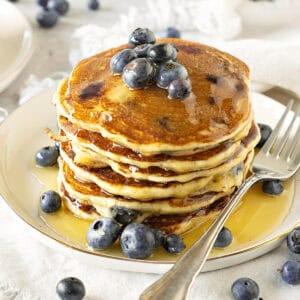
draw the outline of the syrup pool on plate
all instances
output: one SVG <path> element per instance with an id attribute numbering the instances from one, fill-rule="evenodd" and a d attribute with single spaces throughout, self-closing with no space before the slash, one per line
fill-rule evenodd
<path id="1" fill-rule="evenodd" d="M 230 217 L 225 226 L 229 228 L 233 235 L 233 242 L 227 247 L 223 249 L 213 249 L 209 257 L 215 257 L 222 256 L 245 250 L 260 245 L 262 240 L 273 232 L 282 222 L 287 215 L 292 204 L 294 192 L 294 180 L 284 182 L 284 189 L 283 193 L 277 196 L 270 196 L 263 193 L 261 189 L 261 182 L 254 185 L 243 198 L 242 202 Z M 54 231 L 77 247 L 86 251 L 120 258 L 125 257 L 121 251 L 118 242 L 107 250 L 99 251 L 94 251 L 88 247 L 86 240 L 86 234 L 91 221 L 83 220 L 76 217 L 63 206 L 58 212 L 51 214 L 46 214 L 40 211 L 40 218 Z M 57 179 L 58 167 L 42 168 L 34 166 L 32 172 L 41 185 L 41 193 L 47 190 L 52 189 L 57 191 Z M 188 249 L 201 235 L 209 225 L 210 221 L 183 235 L 183 237 Z M 161 248 L 156 250 L 153 255 L 147 260 L 166 261 L 175 261 L 178 256 L 169 254 Z M 39 202 L 37 198 L 37 206 Z"/>

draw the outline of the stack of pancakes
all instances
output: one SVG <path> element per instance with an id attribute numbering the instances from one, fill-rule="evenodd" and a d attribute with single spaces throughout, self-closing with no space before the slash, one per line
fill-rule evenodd
<path id="1" fill-rule="evenodd" d="M 125 207 L 136 211 L 138 215 L 136 222 L 142 222 L 152 227 L 160 228 L 168 232 L 181 233 L 193 228 L 213 217 L 226 205 L 231 195 L 244 180 L 252 162 L 255 146 L 259 140 L 259 130 L 254 122 L 249 93 L 249 69 L 244 63 L 232 56 L 205 45 L 177 39 L 165 39 L 159 41 L 172 43 L 179 50 L 177 61 L 187 68 L 192 87 L 192 93 L 188 98 L 181 100 L 168 99 L 167 91 L 153 85 L 141 90 L 129 90 L 123 82 L 121 76 L 114 76 L 109 66 L 111 57 L 127 46 L 112 49 L 81 61 L 74 69 L 69 78 L 62 81 L 55 98 L 60 134 L 58 138 L 61 142 L 60 151 L 58 184 L 60 192 L 66 206 L 78 217 L 92 220 L 100 216 L 110 217 L 112 207 Z"/>

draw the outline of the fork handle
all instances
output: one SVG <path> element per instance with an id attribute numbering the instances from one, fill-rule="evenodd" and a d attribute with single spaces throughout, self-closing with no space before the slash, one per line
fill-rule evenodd
<path id="1" fill-rule="evenodd" d="M 230 201 L 221 212 L 212 224 L 201 238 L 175 263 L 173 267 L 158 280 L 146 289 L 141 295 L 139 300 L 182 300 L 187 298 L 187 295 L 194 280 L 201 270 L 208 256 L 221 229 L 232 212 L 240 201 L 242 197 L 252 185 L 262 178 L 254 174 L 253 174 L 239 187 L 232 197 Z"/>

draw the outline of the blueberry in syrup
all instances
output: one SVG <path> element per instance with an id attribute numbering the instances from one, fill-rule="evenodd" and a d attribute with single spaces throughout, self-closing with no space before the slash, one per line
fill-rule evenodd
<path id="1" fill-rule="evenodd" d="M 189 80 L 179 78 L 174 80 L 173 80 L 169 86 L 168 91 L 169 98 L 174 99 L 183 99 L 189 96 L 191 92 L 191 85 Z"/>
<path id="2" fill-rule="evenodd" d="M 95 249 L 99 249 L 102 250 L 107 248 L 111 246 L 117 239 L 119 235 L 120 231 L 120 226 L 114 219 L 110 218 L 101 217 L 94 221 L 90 226 L 88 230 L 87 237 L 87 241 L 89 245 L 90 246 Z"/>
<path id="3" fill-rule="evenodd" d="M 153 233 L 151 229 L 143 224 L 131 223 L 125 227 L 121 235 L 120 240 L 120 244 L 123 252 L 127 257 L 136 259 L 140 259 L 148 257 L 153 253 L 155 246 L 155 238 Z"/>
<path id="4" fill-rule="evenodd" d="M 153 32 L 147 28 L 137 28 L 130 34 L 129 38 L 128 43 L 131 48 L 133 48 L 139 45 L 146 44 L 154 44 L 156 40 L 155 36 Z"/>
<path id="5" fill-rule="evenodd" d="M 46 167 L 55 165 L 57 163 L 58 155 L 59 157 L 59 152 L 56 146 L 47 146 L 42 148 L 36 153 L 35 158 L 36 164 L 39 166 Z"/>
<path id="6" fill-rule="evenodd" d="M 228 229 L 229 228 L 223 227 L 221 231 L 219 233 L 214 245 L 214 247 L 221 248 L 227 247 L 227 246 L 231 244 L 233 238 L 232 235 L 231 231 Z"/>
<path id="7" fill-rule="evenodd" d="M 151 228 L 152 233 L 153 232 L 155 239 L 155 248 L 159 248 L 159 247 L 163 246 L 163 245 L 165 241 L 165 233 L 161 230 L 157 228 Z"/>
<path id="8" fill-rule="evenodd" d="M 122 76 L 123 80 L 128 87 L 132 89 L 138 89 L 143 88 L 152 83 L 154 79 L 156 71 L 154 64 L 152 62 L 145 58 L 137 58 L 132 61 L 125 66 L 123 71 L 123 75 Z"/>
<path id="9" fill-rule="evenodd" d="M 56 192 L 52 190 L 48 190 L 41 195 L 40 200 L 40 206 L 42 211 L 46 213 L 51 213 L 55 212 L 59 210 L 61 206 L 61 199 L 60 195 Z"/>
<path id="10" fill-rule="evenodd" d="M 135 210 L 124 207 L 117 206 L 113 206 L 111 209 L 112 218 L 122 225 L 127 225 L 135 221 L 138 215 L 138 212 Z"/>
<path id="11" fill-rule="evenodd" d="M 83 282 L 77 278 L 73 277 L 68 277 L 59 281 L 56 287 L 56 292 L 61 300 L 81 300 L 85 297 L 86 291 Z"/>
<path id="12" fill-rule="evenodd" d="M 163 246 L 167 252 L 171 253 L 172 254 L 177 254 L 182 252 L 186 247 L 182 239 L 179 235 L 175 234 L 169 234 L 165 239 L 164 245 Z"/>
<path id="13" fill-rule="evenodd" d="M 161 63 L 166 62 L 170 60 L 176 61 L 177 57 L 177 54 L 178 50 L 172 45 L 168 43 L 158 43 L 160 44 L 156 44 L 149 48 L 148 52 L 148 56 L 156 63 L 160 64 Z"/>
<path id="14" fill-rule="evenodd" d="M 282 182 L 279 180 L 267 180 L 262 183 L 262 189 L 264 193 L 271 195 L 278 195 L 282 193 L 284 189 Z"/>
<path id="15" fill-rule="evenodd" d="M 168 88 L 171 82 L 174 80 L 179 78 L 186 79 L 188 78 L 188 73 L 185 67 L 182 65 L 178 63 L 173 61 L 169 61 L 159 66 L 157 74 L 156 82 L 159 87 L 164 88 Z"/>
<path id="16" fill-rule="evenodd" d="M 132 49 L 124 49 L 113 56 L 110 62 L 110 66 L 114 74 L 122 74 L 124 68 L 128 63 L 136 58 L 137 58 L 137 56 L 136 52 Z"/>

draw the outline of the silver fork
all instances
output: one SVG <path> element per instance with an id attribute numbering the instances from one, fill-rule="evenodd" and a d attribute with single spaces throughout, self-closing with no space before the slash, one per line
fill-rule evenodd
<path id="1" fill-rule="evenodd" d="M 294 102 L 292 99 L 288 104 L 282 116 L 265 144 L 255 157 L 253 164 L 253 173 L 237 190 L 230 201 L 201 238 L 178 260 L 172 268 L 157 281 L 145 290 L 140 296 L 140 300 L 181 300 L 186 299 L 193 282 L 201 270 L 213 246 L 218 234 L 228 218 L 248 189 L 255 183 L 262 180 L 268 180 L 277 179 L 286 180 L 295 174 L 300 165 L 300 148 L 296 148 L 300 135 L 300 123 L 297 111 L 290 119 L 291 109 Z"/>

